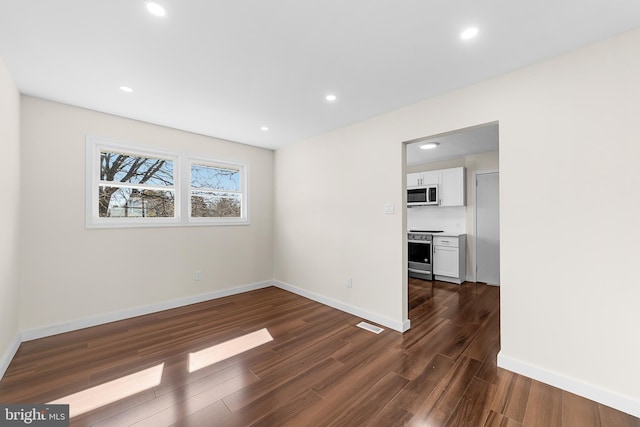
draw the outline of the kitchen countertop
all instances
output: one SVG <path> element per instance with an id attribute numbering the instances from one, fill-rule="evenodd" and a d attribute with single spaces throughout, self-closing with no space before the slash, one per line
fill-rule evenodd
<path id="1" fill-rule="evenodd" d="M 448 231 L 445 230 L 445 231 L 438 233 L 428 233 L 431 234 L 434 236 L 453 237 L 459 237 L 464 235 L 467 233 L 464 233 Z M 413 231 L 409 230 L 408 232 L 415 232 L 417 231 Z"/>
<path id="2" fill-rule="evenodd" d="M 445 231 L 441 233 L 437 233 L 433 234 L 434 236 L 453 237 L 459 237 L 464 235 L 467 233 L 453 232 L 449 232 Z"/>

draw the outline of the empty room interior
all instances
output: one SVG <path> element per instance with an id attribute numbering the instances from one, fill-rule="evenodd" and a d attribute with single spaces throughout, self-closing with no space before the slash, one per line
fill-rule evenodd
<path id="1" fill-rule="evenodd" d="M 515 4 L 502 1 L 300 2 L 143 1 L 0 1 L 0 180 L 6 184 L 0 227 L 0 425 L 44 414 L 75 426 L 249 426 L 640 426 L 639 291 L 634 260 L 640 238 L 640 119 L 640 2 L 628 0 Z"/>

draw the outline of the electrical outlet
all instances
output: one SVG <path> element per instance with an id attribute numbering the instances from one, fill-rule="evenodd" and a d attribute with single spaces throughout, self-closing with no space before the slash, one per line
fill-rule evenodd
<path id="1" fill-rule="evenodd" d="M 347 280 L 346 285 L 347 288 L 352 288 L 352 279 L 350 276 Z"/>
<path id="2" fill-rule="evenodd" d="M 200 281 L 202 278 L 202 272 L 198 270 L 199 271 L 195 271 L 194 278 L 195 281 Z"/>

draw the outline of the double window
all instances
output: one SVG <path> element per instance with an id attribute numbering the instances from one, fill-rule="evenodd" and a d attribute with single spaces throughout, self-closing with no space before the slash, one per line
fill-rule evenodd
<path id="1" fill-rule="evenodd" d="M 121 144 L 94 137 L 87 137 L 87 198 L 86 221 L 87 227 L 128 227 L 143 226 L 248 224 L 247 195 L 247 165 L 191 156 L 180 153 L 174 153 Z"/>

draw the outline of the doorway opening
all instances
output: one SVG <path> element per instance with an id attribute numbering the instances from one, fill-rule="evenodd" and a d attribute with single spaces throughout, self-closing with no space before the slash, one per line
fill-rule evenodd
<path id="1" fill-rule="evenodd" d="M 404 201 L 408 192 L 417 187 L 437 188 L 439 203 L 407 203 L 404 216 L 405 234 L 403 253 L 407 254 L 404 260 L 407 271 L 407 305 L 411 304 L 412 297 L 409 283 L 411 279 L 413 290 L 423 282 L 425 288 L 453 283 L 459 286 L 466 282 L 479 282 L 478 270 L 483 283 L 499 285 L 499 185 L 496 179 L 499 175 L 499 125 L 496 121 L 406 142 Z M 430 280 L 409 271 L 409 238 L 413 239 L 417 236 L 411 233 L 412 229 L 431 235 L 433 251 L 430 258 L 433 275 Z M 481 213 L 478 219 L 478 206 L 482 209 L 496 201 L 494 211 Z M 486 181 L 496 181 L 492 191 L 486 192 Z M 477 193 L 476 182 L 479 178 L 481 182 L 481 194 Z M 497 237 L 488 240 L 486 236 L 492 232 L 497 233 Z M 492 276 L 486 275 L 487 271 L 498 272 Z M 421 299 L 429 296 L 423 293 Z M 484 252 L 478 257 L 479 250 Z"/>

